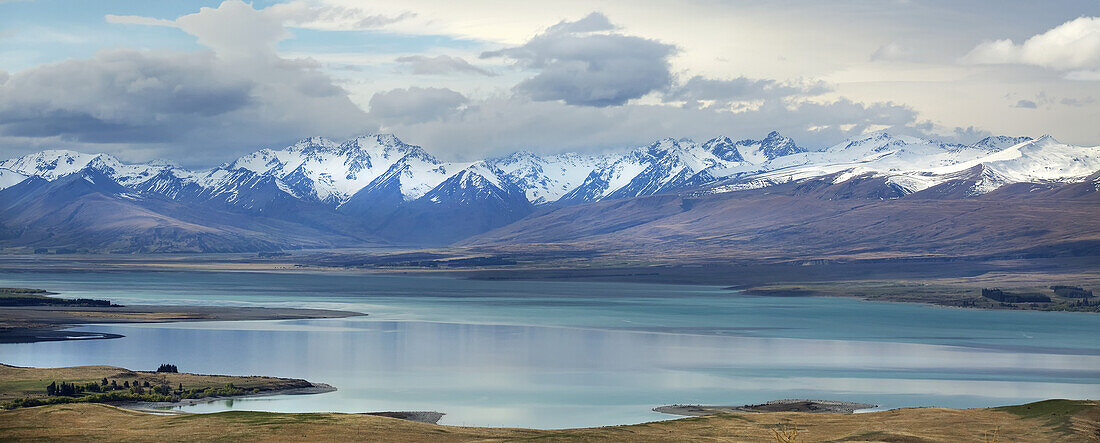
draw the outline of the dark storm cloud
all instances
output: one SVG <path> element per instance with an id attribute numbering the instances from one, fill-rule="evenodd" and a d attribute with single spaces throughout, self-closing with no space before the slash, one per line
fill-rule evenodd
<path id="1" fill-rule="evenodd" d="M 370 117 L 374 118 L 385 123 L 413 124 L 436 120 L 454 111 L 459 107 L 467 102 L 467 98 L 458 92 L 445 88 L 428 88 L 410 87 L 375 93 L 370 100 Z"/>
<path id="2" fill-rule="evenodd" d="M 432 57 L 421 55 L 414 55 L 412 56 L 405 56 L 395 59 L 396 62 L 404 64 L 410 69 L 413 74 L 422 75 L 438 75 L 454 73 L 467 73 L 478 74 L 488 76 L 495 76 L 496 74 L 487 70 L 474 66 L 462 58 L 443 55 Z"/>
<path id="3" fill-rule="evenodd" d="M 540 72 L 516 85 L 515 90 L 537 101 L 552 101 L 559 100 L 571 105 L 602 107 L 623 105 L 629 100 L 641 97 L 651 92 L 668 88 L 672 80 L 668 58 L 677 51 L 676 47 L 655 40 L 613 33 L 595 33 L 603 31 L 613 31 L 614 27 L 603 14 L 593 13 L 583 19 L 572 22 L 563 21 L 551 27 L 521 46 L 482 53 L 481 58 L 505 57 L 515 60 L 520 66 Z"/>

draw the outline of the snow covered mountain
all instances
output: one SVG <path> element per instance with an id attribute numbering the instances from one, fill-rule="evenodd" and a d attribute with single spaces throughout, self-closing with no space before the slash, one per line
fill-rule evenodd
<path id="1" fill-rule="evenodd" d="M 878 132 L 862 135 L 822 149 L 808 150 L 775 131 L 758 140 L 717 137 L 699 144 L 689 139 L 668 138 L 622 152 L 592 155 L 570 153 L 544 156 L 525 151 L 481 161 L 454 163 L 441 161 L 419 146 L 410 145 L 389 134 L 371 134 L 340 142 L 320 137 L 309 138 L 282 149 L 262 149 L 209 170 L 187 170 L 162 161 L 139 164 L 124 163 L 112 156 L 52 149 L 0 162 L 0 191 L 32 179 L 49 183 L 75 174 L 115 182 L 98 190 L 117 189 L 120 198 L 148 198 L 293 221 L 319 229 L 352 223 L 367 231 L 389 233 L 390 238 L 424 238 L 425 233 L 449 241 L 507 224 L 527 215 L 540 205 L 567 205 L 679 192 L 718 194 L 823 179 L 834 183 L 851 182 L 863 189 L 876 182 L 885 188 L 861 193 L 889 199 L 914 194 L 965 197 L 982 195 L 1015 183 L 1080 183 L 1100 171 L 1100 148 L 1065 145 L 1048 136 L 1033 140 L 1027 137 L 990 137 L 970 145 L 944 143 L 929 139 Z"/>
<path id="2" fill-rule="evenodd" d="M 808 150 L 774 131 L 762 139 L 734 141 L 727 137 L 717 137 L 700 144 L 688 139 L 663 139 L 625 152 L 599 155 L 565 154 L 542 156 L 524 151 L 479 162 L 449 163 L 440 161 L 419 146 L 410 145 L 389 134 L 366 135 L 339 143 L 322 137 L 309 138 L 279 150 L 265 148 L 207 171 L 189 171 L 164 162 L 126 164 L 107 154 L 86 154 L 63 150 L 49 150 L 0 162 L 0 190 L 30 177 L 52 180 L 86 169 L 96 169 L 126 188 L 186 201 L 215 201 L 245 209 L 263 207 L 263 201 L 282 198 L 306 201 L 351 213 L 362 212 L 367 208 L 392 208 L 426 197 L 437 200 L 457 197 L 438 188 L 453 178 L 473 174 L 487 178 L 467 185 L 502 189 L 501 182 L 520 190 L 529 204 L 575 203 L 641 196 L 699 187 L 718 192 L 752 189 L 817 177 L 834 176 L 841 180 L 859 175 L 881 176 L 911 194 L 935 185 L 982 164 L 988 177 L 974 192 L 980 194 L 1014 182 L 1077 182 L 1100 169 L 1100 148 L 1065 145 L 1048 136 L 1035 140 L 1025 137 L 990 137 L 968 146 L 876 131 L 820 150 Z"/>

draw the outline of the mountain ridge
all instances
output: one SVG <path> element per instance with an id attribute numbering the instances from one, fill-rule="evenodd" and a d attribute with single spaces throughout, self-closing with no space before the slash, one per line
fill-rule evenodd
<path id="1" fill-rule="evenodd" d="M 266 223 L 288 223 L 279 229 L 317 233 L 326 238 L 343 238 L 352 243 L 430 245 L 444 245 L 493 231 L 546 211 L 537 209 L 634 199 L 665 194 L 700 197 L 769 189 L 826 199 L 973 199 L 1002 190 L 1005 196 L 1028 184 L 1049 189 L 1087 182 L 1100 168 L 1100 147 L 1066 146 L 1048 135 L 1039 138 L 995 136 L 967 145 L 879 132 L 865 134 L 813 151 L 774 131 L 759 140 L 716 137 L 699 144 L 689 139 L 666 138 L 626 151 L 591 155 L 572 153 L 541 155 L 523 151 L 473 162 L 443 162 L 421 147 L 403 142 L 393 134 L 368 134 L 340 142 L 322 137 L 309 137 L 283 149 L 264 148 L 208 170 L 189 170 L 161 161 L 129 165 L 108 154 L 87 154 L 65 150 L 48 150 L 0 161 L 0 201 L 16 201 L 19 185 L 35 180 L 50 183 L 77 174 L 115 183 L 96 192 L 114 201 L 122 199 L 142 207 L 122 212 L 211 210 L 235 226 L 248 225 L 247 217 L 258 217 Z M 270 242 L 255 247 L 279 249 L 317 242 Z M 8 239 L 11 244 L 42 244 L 42 240 L 23 241 Z M 0 219 L 11 233 L 19 230 L 8 219 Z M 73 201 L 57 202 L 59 208 Z"/>

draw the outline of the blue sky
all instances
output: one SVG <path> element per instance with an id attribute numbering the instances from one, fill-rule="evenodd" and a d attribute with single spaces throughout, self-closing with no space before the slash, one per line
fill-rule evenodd
<path id="1" fill-rule="evenodd" d="M 6 157 L 51 147 L 113 153 L 131 161 L 162 157 L 194 164 L 214 164 L 263 146 L 279 146 L 314 134 L 338 138 L 369 132 L 392 132 L 445 158 L 464 159 L 523 149 L 545 152 L 606 150 L 643 144 L 660 137 L 760 137 L 775 128 L 810 147 L 822 147 L 868 131 L 883 130 L 965 142 L 990 134 L 1039 136 L 1048 132 L 1066 143 L 1100 145 L 1100 102 L 1100 1 L 1012 1 L 850 0 L 833 2 L 732 0 L 562 1 L 551 4 L 415 0 L 384 2 L 343 0 L 239 1 L 149 1 L 0 0 L 0 156 Z"/>

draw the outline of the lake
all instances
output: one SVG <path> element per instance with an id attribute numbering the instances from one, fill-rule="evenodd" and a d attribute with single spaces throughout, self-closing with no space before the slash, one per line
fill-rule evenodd
<path id="1" fill-rule="evenodd" d="M 0 345 L 0 362 L 25 366 L 113 365 L 148 370 L 170 361 L 186 372 L 293 377 L 334 385 L 339 391 L 319 395 L 277 396 L 212 402 L 184 408 L 195 413 L 233 409 L 280 411 L 327 411 L 434 410 L 446 413 L 443 424 L 555 428 L 632 423 L 673 418 L 650 410 L 656 406 L 676 403 L 741 404 L 786 398 L 815 398 L 873 403 L 886 408 L 911 406 L 984 407 L 1053 398 L 1100 398 L 1100 316 L 1094 314 L 968 310 L 834 298 L 792 298 L 747 296 L 717 287 L 621 283 L 541 281 L 475 281 L 450 278 L 324 273 L 143 272 L 0 272 L 0 286 L 45 288 L 68 297 L 106 298 L 121 304 L 160 304 L 339 308 L 371 314 L 344 319 L 83 326 L 75 329 L 122 334 L 120 339 Z"/>

